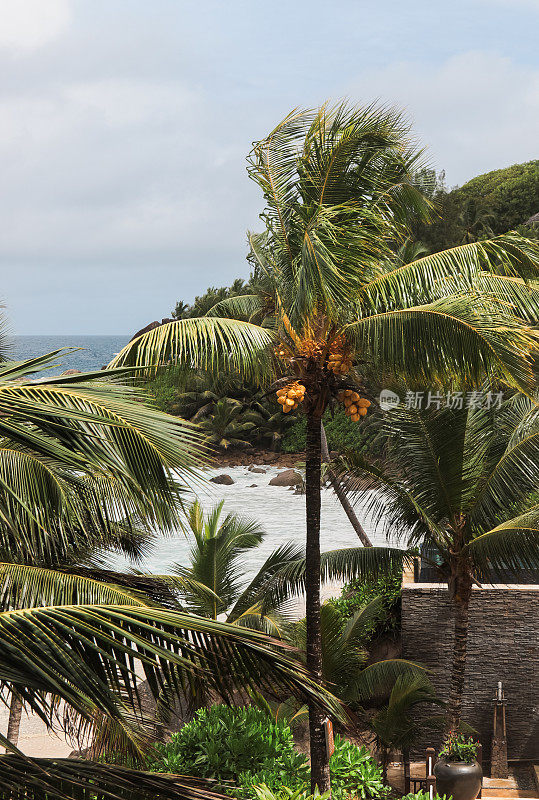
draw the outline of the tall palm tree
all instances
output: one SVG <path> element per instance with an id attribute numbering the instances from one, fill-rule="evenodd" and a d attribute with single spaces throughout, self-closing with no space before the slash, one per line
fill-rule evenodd
<path id="1" fill-rule="evenodd" d="M 175 360 L 202 369 L 230 369 L 271 382 L 278 389 L 296 381 L 302 385 L 298 400 L 307 417 L 306 455 L 307 661 L 314 673 L 321 677 L 320 591 L 320 513 L 321 419 L 326 408 L 336 403 L 342 390 L 361 391 L 367 369 L 410 375 L 430 385 L 441 377 L 465 376 L 475 382 L 488 373 L 528 391 L 534 382 L 529 355 L 537 340 L 514 313 L 533 313 L 539 306 L 539 293 L 526 282 L 538 278 L 539 250 L 528 241 L 513 234 L 426 256 L 404 265 L 392 257 L 397 246 L 407 238 L 410 215 L 427 215 L 428 202 L 414 184 L 419 155 L 412 147 L 407 122 L 391 108 L 343 106 L 324 107 L 314 112 L 294 111 L 254 148 L 249 159 L 249 173 L 262 189 L 266 204 L 262 217 L 266 232 L 249 236 L 251 260 L 264 277 L 265 299 L 258 293 L 223 301 L 214 310 L 219 316 L 173 321 L 135 339 L 114 359 L 111 366 L 165 364 Z M 323 716 L 314 707 L 310 709 L 311 780 L 322 792 L 330 788 Z M 231 319 L 233 314 L 255 320 L 264 317 L 261 324 Z M 501 296 L 512 304 L 493 301 Z"/>
<path id="2" fill-rule="evenodd" d="M 368 498 L 367 508 L 389 533 L 409 546 L 423 545 L 425 560 L 447 584 L 454 613 L 454 640 L 448 692 L 447 729 L 457 729 L 461 723 L 469 618 L 469 606 L 473 586 L 484 582 L 509 581 L 524 570 L 539 571 L 539 507 L 535 504 L 539 470 L 539 415 L 535 402 L 517 394 L 499 409 L 469 408 L 422 411 L 400 408 L 388 413 L 385 425 L 388 438 L 389 454 L 386 467 L 375 466 L 357 456 L 348 458 L 345 463 L 349 490 Z"/>

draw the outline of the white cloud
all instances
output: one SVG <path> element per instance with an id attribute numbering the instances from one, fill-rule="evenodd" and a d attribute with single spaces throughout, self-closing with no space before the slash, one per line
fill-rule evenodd
<path id="1" fill-rule="evenodd" d="M 28 51 L 41 47 L 57 37 L 68 27 L 71 17 L 71 5 L 69 0 L 0 0 L 0 48 Z"/>
<path id="2" fill-rule="evenodd" d="M 537 142 L 539 138 L 539 69 L 518 65 L 509 58 L 487 52 L 468 52 L 450 58 L 438 67 L 426 69 L 424 64 L 408 62 L 394 63 L 379 71 L 370 71 L 357 78 L 349 92 L 353 97 L 370 98 L 375 95 L 406 109 L 413 120 L 414 130 L 424 144 L 428 146 L 431 159 L 438 167 L 447 169 L 449 183 L 461 183 L 477 174 L 511 164 L 537 158 Z"/>

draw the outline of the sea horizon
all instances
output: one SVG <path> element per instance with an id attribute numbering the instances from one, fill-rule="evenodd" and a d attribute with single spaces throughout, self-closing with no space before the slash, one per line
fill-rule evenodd
<path id="1" fill-rule="evenodd" d="M 108 364 L 114 356 L 129 342 L 131 335 L 87 334 L 57 334 L 53 335 L 11 335 L 7 336 L 8 346 L 8 358 L 15 360 L 25 360 L 63 348 L 76 348 L 72 353 L 59 354 L 55 362 L 61 371 L 72 369 L 83 371 L 90 371 L 99 370 Z"/>

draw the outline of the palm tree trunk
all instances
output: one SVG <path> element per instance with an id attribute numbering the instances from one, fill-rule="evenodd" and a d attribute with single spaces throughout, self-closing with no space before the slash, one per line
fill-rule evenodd
<path id="1" fill-rule="evenodd" d="M 23 707 L 22 702 L 18 694 L 12 692 L 9 715 L 7 734 L 6 739 L 16 747 L 18 744 Z"/>
<path id="2" fill-rule="evenodd" d="M 364 547 L 372 547 L 372 543 L 366 533 L 355 513 L 346 495 L 346 492 L 342 483 L 336 474 L 331 469 L 327 469 L 327 474 L 331 484 L 347 516 Z M 321 424 L 322 459 L 325 463 L 329 462 L 330 458 L 324 426 Z"/>
<path id="3" fill-rule="evenodd" d="M 306 621 L 306 656 L 307 666 L 318 681 L 322 680 L 321 618 L 320 611 L 320 519 L 321 497 L 321 417 L 310 413 L 307 417 L 306 453 Z M 326 746 L 324 722 L 324 715 L 317 706 L 311 703 L 309 709 L 310 754 L 311 762 L 311 790 L 314 794 L 316 787 L 322 794 L 330 789 L 329 762 Z"/>
<path id="4" fill-rule="evenodd" d="M 454 611 L 454 635 L 453 656 L 447 712 L 447 730 L 457 730 L 460 725 L 467 653 L 467 640 L 469 624 L 469 607 L 472 589 L 472 580 L 464 565 L 459 564 L 454 578 L 450 584 L 450 593 L 453 597 Z"/>

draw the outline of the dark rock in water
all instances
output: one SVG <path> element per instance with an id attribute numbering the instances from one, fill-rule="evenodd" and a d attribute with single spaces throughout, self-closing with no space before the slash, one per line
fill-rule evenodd
<path id="1" fill-rule="evenodd" d="M 155 321 L 150 323 L 142 329 L 138 331 L 133 336 L 130 341 L 132 341 L 146 333 L 154 329 L 166 324 L 175 321 L 170 318 L 163 318 L 161 322 Z"/>
<path id="2" fill-rule="evenodd" d="M 264 474 L 266 473 L 266 470 L 263 469 L 258 467 L 252 466 L 251 465 L 248 469 L 249 471 L 253 473 Z"/>
<path id="3" fill-rule="evenodd" d="M 302 483 L 302 476 L 293 469 L 290 469 L 278 474 L 269 481 L 269 485 L 276 486 L 282 486 L 286 487 L 295 486 Z"/>
<path id="4" fill-rule="evenodd" d="M 222 485 L 230 485 L 234 484 L 234 480 L 232 479 L 230 475 L 224 474 L 223 474 L 210 478 L 210 481 Z"/>
<path id="5" fill-rule="evenodd" d="M 253 488 L 257 487 L 257 484 L 252 484 L 247 487 L 248 488 Z"/>

